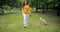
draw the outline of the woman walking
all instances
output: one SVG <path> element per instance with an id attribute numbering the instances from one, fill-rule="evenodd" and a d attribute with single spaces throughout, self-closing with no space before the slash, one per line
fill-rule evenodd
<path id="1" fill-rule="evenodd" d="M 24 20 L 24 28 L 28 26 L 28 14 L 30 14 L 30 8 L 27 1 L 24 1 L 23 4 L 22 8 L 22 12 Z"/>

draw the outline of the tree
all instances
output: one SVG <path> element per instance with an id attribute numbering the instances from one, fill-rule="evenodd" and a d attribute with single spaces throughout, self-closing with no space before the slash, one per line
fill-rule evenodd
<path id="1" fill-rule="evenodd" d="M 1 12 L 2 10 L 4 14 L 4 8 L 6 10 L 10 8 L 11 6 L 11 8 L 20 6 L 21 5 L 21 1 L 18 2 L 18 0 L 1 0 L 0 3 Z M 6 7 L 7 7 L 7 8 L 6 9 Z"/>

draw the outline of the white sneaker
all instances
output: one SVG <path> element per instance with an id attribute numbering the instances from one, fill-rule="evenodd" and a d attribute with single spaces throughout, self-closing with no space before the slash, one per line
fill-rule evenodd
<path id="1" fill-rule="evenodd" d="M 29 25 L 27 24 L 23 26 L 25 27 L 23 28 L 25 28 Z"/>

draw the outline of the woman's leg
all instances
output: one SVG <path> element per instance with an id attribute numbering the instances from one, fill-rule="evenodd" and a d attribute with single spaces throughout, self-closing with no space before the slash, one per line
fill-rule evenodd
<path id="1" fill-rule="evenodd" d="M 24 18 L 24 26 L 28 26 L 28 14 L 23 14 Z"/>
<path id="2" fill-rule="evenodd" d="M 28 26 L 28 14 L 26 14 L 26 26 Z"/>

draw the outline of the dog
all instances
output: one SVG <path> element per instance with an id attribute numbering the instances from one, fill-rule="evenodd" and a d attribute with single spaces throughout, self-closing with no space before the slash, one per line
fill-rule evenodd
<path id="1" fill-rule="evenodd" d="M 39 22 L 41 23 L 39 24 L 47 25 L 47 21 L 45 19 L 41 18 L 40 18 Z"/>

